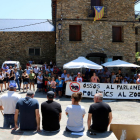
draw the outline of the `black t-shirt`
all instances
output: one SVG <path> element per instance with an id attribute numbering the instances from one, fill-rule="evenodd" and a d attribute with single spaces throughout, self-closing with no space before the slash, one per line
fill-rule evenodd
<path id="1" fill-rule="evenodd" d="M 37 100 L 29 97 L 24 97 L 26 98 L 22 98 L 17 102 L 16 107 L 16 109 L 18 109 L 20 113 L 20 129 L 23 130 L 36 130 L 37 128 L 36 117 L 35 110 L 38 109 L 39 109 L 39 104 Z"/>
<path id="2" fill-rule="evenodd" d="M 89 109 L 89 112 L 87 112 L 92 114 L 92 126 L 91 124 L 92 129 L 100 132 L 107 131 L 107 129 L 109 121 L 109 114 L 111 111 L 111 109 L 109 105 L 103 102 L 97 102 L 99 103 L 92 104 Z"/>
<path id="3" fill-rule="evenodd" d="M 43 102 L 41 105 L 42 119 L 42 125 L 44 130 L 49 131 L 55 131 L 60 129 L 59 118 L 59 113 L 60 113 L 62 112 L 61 105 L 58 103 L 54 101 L 45 101 L 47 102 Z"/>

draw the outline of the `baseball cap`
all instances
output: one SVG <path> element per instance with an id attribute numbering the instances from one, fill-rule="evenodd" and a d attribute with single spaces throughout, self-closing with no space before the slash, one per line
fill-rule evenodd
<path id="1" fill-rule="evenodd" d="M 28 90 L 27 93 L 27 95 L 31 95 L 35 94 L 35 92 L 31 90 Z"/>
<path id="2" fill-rule="evenodd" d="M 48 93 L 47 91 L 47 96 L 49 99 L 53 99 L 54 97 L 54 92 L 53 91 L 49 91 Z"/>
<path id="3" fill-rule="evenodd" d="M 16 83 L 10 83 L 9 86 L 9 88 L 16 88 Z"/>
<path id="4" fill-rule="evenodd" d="M 78 74 L 81 74 L 79 71 Z"/>

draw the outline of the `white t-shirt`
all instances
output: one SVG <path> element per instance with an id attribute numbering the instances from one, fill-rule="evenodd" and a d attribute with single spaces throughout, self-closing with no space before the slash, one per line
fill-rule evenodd
<path id="1" fill-rule="evenodd" d="M 15 114 L 15 110 L 17 101 L 22 97 L 18 94 L 16 93 L 13 92 L 15 91 L 8 91 L 7 93 L 3 94 L 0 98 L 0 106 L 3 106 L 4 108 L 4 114 Z"/>
<path id="2" fill-rule="evenodd" d="M 72 82 L 72 77 L 70 75 L 69 77 L 65 77 L 65 81 L 71 80 Z"/>
<path id="3" fill-rule="evenodd" d="M 1 76 L 0 74 L 0 80 L 4 78 L 4 77 L 3 73 Z"/>
<path id="4" fill-rule="evenodd" d="M 83 115 L 85 115 L 86 111 L 85 113 L 85 108 L 83 106 L 77 105 L 68 105 L 65 111 L 69 114 L 68 115 L 67 128 L 72 131 L 82 131 L 84 127 L 83 124 Z"/>
<path id="5" fill-rule="evenodd" d="M 34 73 L 37 73 L 35 74 L 39 73 L 39 68 L 34 68 Z"/>

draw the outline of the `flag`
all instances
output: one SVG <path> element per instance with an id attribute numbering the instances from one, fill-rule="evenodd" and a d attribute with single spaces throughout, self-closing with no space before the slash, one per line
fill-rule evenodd
<path id="1" fill-rule="evenodd" d="M 94 21 L 99 20 L 104 16 L 104 7 L 102 6 L 94 6 L 95 12 L 95 16 Z"/>

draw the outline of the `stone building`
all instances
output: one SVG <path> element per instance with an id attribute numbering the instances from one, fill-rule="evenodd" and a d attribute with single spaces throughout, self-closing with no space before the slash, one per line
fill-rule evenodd
<path id="1" fill-rule="evenodd" d="M 109 60 L 121 59 L 125 61 L 131 62 L 135 62 L 135 52 L 140 50 L 140 31 L 138 28 L 138 35 L 136 35 L 136 27 L 140 26 L 140 21 L 136 21 L 135 17 L 134 6 L 135 0 L 116 0 L 118 1 L 110 0 L 52 0 L 53 22 L 56 26 L 56 62 L 58 66 L 63 66 L 63 64 L 75 59 L 80 56 L 83 56 L 99 64 L 103 63 Z M 98 21 L 94 21 L 95 13 L 91 9 L 92 6 L 104 6 L 105 12 L 104 17 Z M 58 25 L 61 25 L 61 30 L 58 30 Z M 138 44 L 137 51 L 136 48 L 137 42 Z M 91 1 L 95 1 L 92 4 Z"/>
<path id="2" fill-rule="evenodd" d="M 55 61 L 56 58 L 55 57 L 56 52 L 55 51 L 55 34 L 54 27 L 49 20 L 12 20 L 6 19 L 8 20 L 1 19 L 0 22 L 0 65 L 6 60 L 20 61 L 21 65 L 25 65 L 27 61 L 31 60 L 31 59 L 35 61 L 37 63 L 42 61 L 43 62 L 48 62 L 51 60 Z"/>

